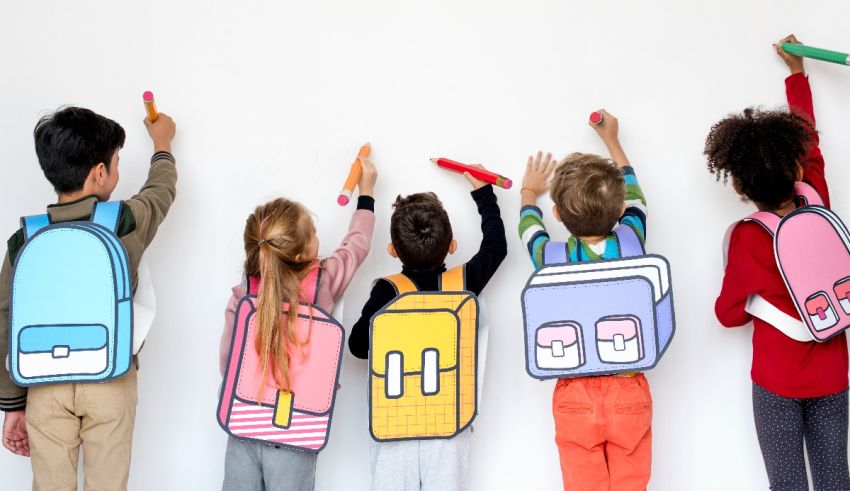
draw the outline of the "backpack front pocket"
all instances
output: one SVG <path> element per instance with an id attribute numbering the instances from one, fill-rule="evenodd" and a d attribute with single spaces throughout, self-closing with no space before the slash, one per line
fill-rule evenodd
<path id="1" fill-rule="evenodd" d="M 18 341 L 20 348 L 18 352 L 18 371 L 23 378 L 33 378 L 49 376 L 78 375 L 100 375 L 109 369 L 108 334 L 107 326 L 96 324 L 90 325 L 42 325 L 26 326 L 20 330 Z"/>
<path id="2" fill-rule="evenodd" d="M 606 363 L 634 363 L 642 359 L 644 354 L 643 340 L 641 334 L 641 325 L 639 317 L 628 315 L 621 316 L 610 316 L 600 319 L 596 324 L 596 336 L 597 348 L 600 360 Z"/>
<path id="3" fill-rule="evenodd" d="M 536 348 L 537 366 L 542 369 L 573 369 L 579 367 L 585 363 L 584 349 L 582 335 L 582 328 L 578 323 L 570 321 L 558 321 L 544 324 L 536 332 Z"/>

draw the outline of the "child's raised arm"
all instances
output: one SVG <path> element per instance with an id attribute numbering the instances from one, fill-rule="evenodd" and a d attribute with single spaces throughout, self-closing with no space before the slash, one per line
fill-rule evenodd
<path id="1" fill-rule="evenodd" d="M 804 63 L 803 58 L 786 53 L 781 47 L 784 42 L 799 43 L 799 41 L 793 34 L 784 38 L 774 45 L 776 52 L 788 67 L 791 74 L 785 79 L 787 103 L 791 111 L 809 121 L 812 126 L 812 136 L 811 147 L 804 163 L 804 174 L 803 179 L 814 187 L 822 197 L 826 206 L 830 207 L 829 192 L 825 177 L 825 165 L 823 156 L 819 147 L 819 137 L 816 131 L 816 122 L 810 85 L 804 69 Z"/>
<path id="2" fill-rule="evenodd" d="M 535 268 L 540 268 L 542 264 L 542 251 L 550 238 L 543 222 L 542 212 L 537 206 L 537 198 L 548 190 L 549 179 L 557 164 L 550 152 L 543 156 L 542 152 L 538 152 L 536 157 L 529 156 L 521 190 L 521 202 L 520 219 L 518 227 L 519 236 L 526 247 Z"/>
<path id="3" fill-rule="evenodd" d="M 620 168 L 631 165 L 619 141 L 618 134 L 618 119 L 603 109 L 598 110 L 603 116 L 602 122 L 598 124 L 588 123 L 596 132 L 607 148 L 611 158 L 616 164 Z"/>

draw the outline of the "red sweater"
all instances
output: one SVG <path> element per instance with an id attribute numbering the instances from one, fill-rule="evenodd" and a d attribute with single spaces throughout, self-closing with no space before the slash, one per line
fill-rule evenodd
<path id="1" fill-rule="evenodd" d="M 758 294 L 785 313 L 799 319 L 799 315 L 787 290 L 774 259 L 772 237 L 758 225 L 750 222 L 737 224 L 731 236 L 727 265 L 720 294 L 716 301 L 715 310 L 718 320 L 726 327 L 742 326 L 753 320 L 753 359 L 751 373 L 753 382 L 780 396 L 794 398 L 812 398 L 836 393 L 848 388 L 848 350 L 844 332 L 824 343 L 795 341 L 760 319 L 751 317 L 744 309 L 749 295 Z M 811 92 L 807 77 L 801 73 L 786 78 L 786 92 L 789 108 L 815 122 Z M 814 187 L 829 208 L 829 193 L 824 174 L 824 161 L 818 145 L 818 135 L 814 134 L 814 143 L 805 168 L 804 180 Z"/>

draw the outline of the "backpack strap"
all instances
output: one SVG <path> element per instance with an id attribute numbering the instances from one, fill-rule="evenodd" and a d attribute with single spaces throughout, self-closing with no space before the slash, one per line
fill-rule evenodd
<path id="1" fill-rule="evenodd" d="M 412 280 L 402 273 L 398 273 L 383 278 L 394 287 L 397 295 L 400 295 L 406 293 L 418 291 L 418 288 Z"/>
<path id="2" fill-rule="evenodd" d="M 632 257 L 645 255 L 645 251 L 640 239 L 636 232 L 630 225 L 620 224 L 614 229 L 614 233 L 617 239 L 621 258 L 622 257 Z"/>
<path id="3" fill-rule="evenodd" d="M 549 240 L 549 241 L 545 243 L 543 253 L 543 265 L 545 266 L 557 264 L 564 264 L 569 262 L 567 255 L 567 243 Z"/>
<path id="4" fill-rule="evenodd" d="M 439 287 L 440 291 L 446 291 L 453 292 L 466 290 L 465 277 L 465 265 L 461 265 L 446 271 L 441 274 Z"/>
<path id="5" fill-rule="evenodd" d="M 36 215 L 24 217 L 21 220 L 22 231 L 24 232 L 25 240 L 28 240 L 38 232 L 50 225 L 50 220 L 49 215 L 45 214 L 40 215 Z"/>
<path id="6" fill-rule="evenodd" d="M 321 275 L 321 264 L 317 259 L 311 267 L 307 275 L 302 281 L 301 285 L 302 293 L 309 303 L 316 303 L 318 299 L 319 286 Z M 259 276 L 248 276 L 246 280 L 247 286 L 247 293 L 250 295 L 258 295 L 261 279 Z"/>
<path id="7" fill-rule="evenodd" d="M 758 224 L 768 232 L 772 236 L 774 236 L 782 219 L 783 218 L 773 212 L 761 211 L 752 214 L 743 219 L 744 222 L 753 222 Z"/>
<path id="8" fill-rule="evenodd" d="M 813 206 L 824 206 L 823 200 L 818 193 L 810 184 L 801 181 L 796 183 L 795 184 L 795 194 L 803 201 L 804 205 Z"/>
<path id="9" fill-rule="evenodd" d="M 116 234 L 118 226 L 122 204 L 120 201 L 111 201 L 109 202 L 99 202 L 95 204 L 94 210 L 92 216 L 91 221 L 108 229 Z"/>
<path id="10" fill-rule="evenodd" d="M 802 321 L 791 316 L 782 311 L 770 303 L 758 294 L 748 297 L 745 308 L 747 313 L 764 321 L 790 338 L 800 342 L 813 342 L 815 340 L 806 326 Z"/>

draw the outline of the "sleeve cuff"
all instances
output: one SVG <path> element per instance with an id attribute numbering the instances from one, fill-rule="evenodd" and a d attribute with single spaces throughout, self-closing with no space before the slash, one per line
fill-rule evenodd
<path id="1" fill-rule="evenodd" d="M 375 201 L 372 196 L 359 196 L 357 203 L 357 210 L 366 210 L 374 212 L 374 205 Z"/>
<path id="2" fill-rule="evenodd" d="M 542 219 L 542 211 L 538 206 L 534 205 L 524 205 L 520 210 L 520 214 L 523 215 L 527 212 L 531 212 L 535 213 L 541 217 Z"/>
<path id="3" fill-rule="evenodd" d="M 157 161 L 161 160 L 165 160 L 169 161 L 173 164 L 176 164 L 176 161 L 174 157 L 170 152 L 161 151 L 154 154 L 151 159 L 151 165 Z"/>
<path id="4" fill-rule="evenodd" d="M 477 203 L 485 202 L 490 198 L 495 201 L 496 196 L 493 189 L 493 185 L 487 185 L 480 188 L 472 190 L 470 194 Z"/>

